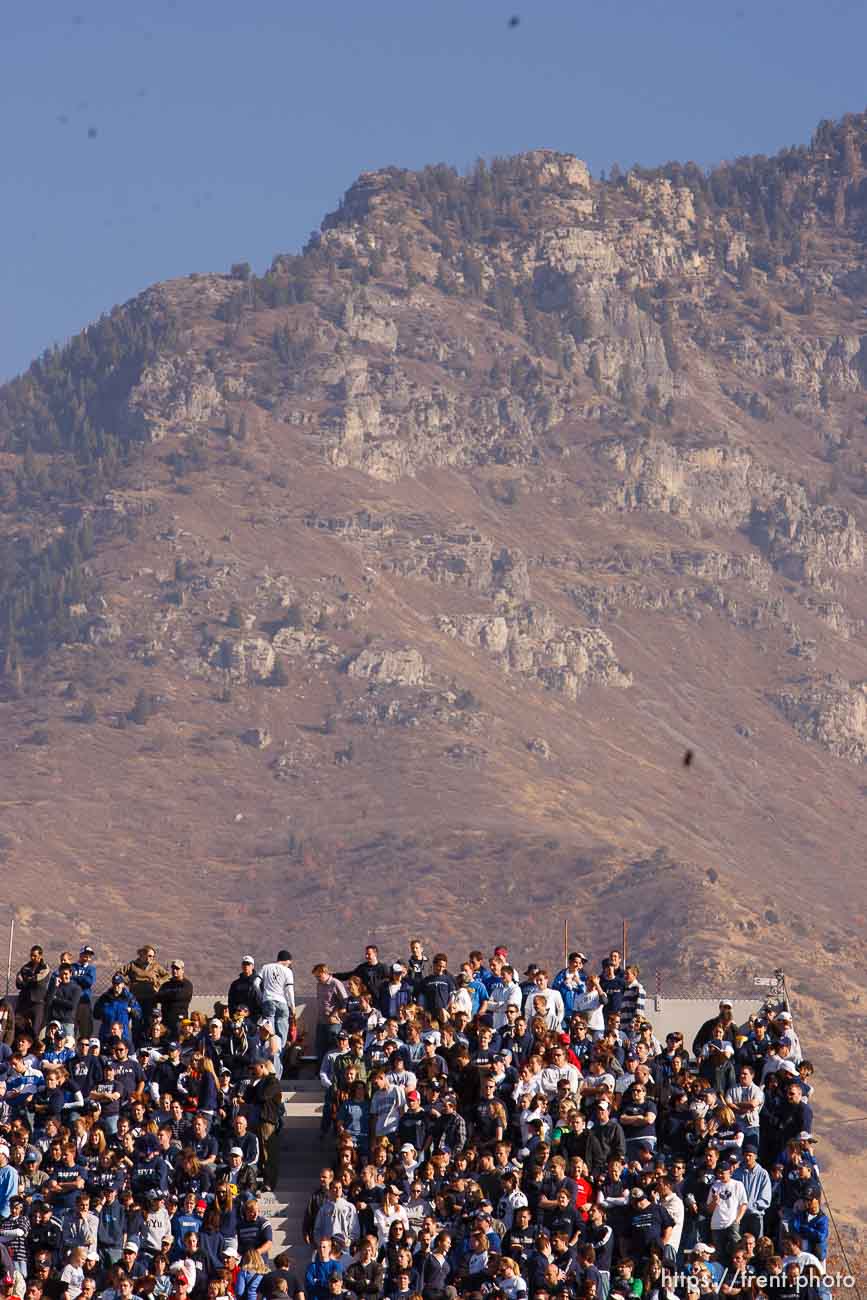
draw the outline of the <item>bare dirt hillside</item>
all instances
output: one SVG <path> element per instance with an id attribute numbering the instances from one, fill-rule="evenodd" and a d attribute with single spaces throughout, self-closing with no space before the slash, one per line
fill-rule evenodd
<path id="1" fill-rule="evenodd" d="M 542 150 L 478 167 L 466 178 L 445 167 L 362 175 L 301 256 L 279 255 L 263 277 L 247 268 L 155 285 L 0 391 L 0 635 L 3 675 L 0 836 L 4 886 L 22 937 L 54 947 L 87 936 L 108 968 L 145 935 L 165 950 L 182 945 L 198 987 L 221 986 L 246 948 L 263 955 L 288 941 L 303 972 L 315 958 L 355 952 L 373 934 L 388 953 L 403 954 L 411 930 L 456 954 L 483 937 L 555 958 L 565 918 L 575 939 L 595 954 L 618 939 L 623 915 L 646 970 L 678 985 L 742 984 L 782 964 L 798 997 L 802 1036 L 819 1055 L 827 1033 L 836 1067 L 820 1078 L 822 1114 L 851 1118 L 856 1110 L 844 1067 L 867 1040 L 861 961 L 867 900 L 863 842 L 867 747 L 864 538 L 867 521 L 867 117 L 820 126 L 810 145 L 704 172 L 687 165 L 595 181 L 577 158 Z M 864 1129 L 836 1124 L 828 1134 L 826 1168 L 843 1170 Z M 864 1195 L 840 1175 L 840 1197 L 854 1214 Z"/>

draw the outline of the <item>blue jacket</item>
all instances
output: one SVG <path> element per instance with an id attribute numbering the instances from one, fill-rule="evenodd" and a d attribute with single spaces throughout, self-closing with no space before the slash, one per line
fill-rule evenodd
<path id="1" fill-rule="evenodd" d="M 17 1194 L 19 1183 L 19 1175 L 14 1166 L 8 1164 L 0 1169 L 0 1218 L 8 1218 L 11 1213 L 10 1198 Z"/>
<path id="2" fill-rule="evenodd" d="M 306 1269 L 304 1291 L 306 1296 L 310 1297 L 314 1300 L 325 1300 L 329 1293 L 328 1280 L 334 1272 L 342 1271 L 340 1263 L 336 1260 L 323 1261 L 316 1255 Z"/>
<path id="3" fill-rule="evenodd" d="M 792 1218 L 791 1223 L 792 1232 L 798 1235 L 806 1244 L 806 1249 L 814 1254 L 821 1260 L 825 1260 L 827 1253 L 829 1234 L 829 1225 L 828 1216 L 822 1212 L 809 1219 L 807 1212 L 802 1210 L 795 1213 Z"/>
<path id="4" fill-rule="evenodd" d="M 111 1203 L 106 1202 L 100 1212 L 97 1242 L 100 1249 L 113 1252 L 119 1258 L 124 1239 L 127 1217 L 126 1212 L 119 1199 Z"/>
<path id="5" fill-rule="evenodd" d="M 77 962 L 72 964 L 72 978 L 82 989 L 81 1003 L 90 1004 L 92 991 L 96 976 L 96 967 L 94 963 L 87 963 Z"/>
<path id="6" fill-rule="evenodd" d="M 583 976 L 579 976 L 577 988 L 570 988 L 567 982 L 569 973 L 567 968 L 563 968 L 558 973 L 552 983 L 552 988 L 560 993 L 564 1003 L 564 1022 L 568 1024 L 574 1008 L 574 1003 L 586 990 L 586 982 Z"/>
<path id="7" fill-rule="evenodd" d="M 108 990 L 98 998 L 94 1008 L 94 1017 L 100 1020 L 100 1039 L 107 1040 L 110 1036 L 112 1023 L 119 1023 L 122 1027 L 125 1038 L 129 1038 L 132 1018 L 140 1019 L 142 1014 L 140 1005 L 127 989 L 117 996 L 112 990 Z"/>

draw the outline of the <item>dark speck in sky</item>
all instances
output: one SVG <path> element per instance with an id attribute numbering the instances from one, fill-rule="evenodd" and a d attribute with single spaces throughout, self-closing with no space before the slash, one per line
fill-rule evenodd
<path id="1" fill-rule="evenodd" d="M 692 765 L 694 758 L 694 753 L 692 749 L 687 749 L 683 757 L 683 767 L 689 767 Z"/>
<path id="2" fill-rule="evenodd" d="M 96 127 L 92 126 L 88 128 L 87 135 L 89 139 L 94 139 L 98 136 L 98 131 Z"/>
<path id="3" fill-rule="evenodd" d="M 57 118 L 58 124 L 64 125 L 68 124 L 69 118 L 67 114 L 60 114 Z"/>
<path id="4" fill-rule="evenodd" d="M 84 22 L 84 18 L 81 14 L 76 14 L 72 16 L 71 23 L 75 26 L 82 26 Z"/>
<path id="5" fill-rule="evenodd" d="M 511 28 L 516 28 L 520 23 L 520 16 L 516 15 L 512 15 L 509 20 L 508 26 Z"/>

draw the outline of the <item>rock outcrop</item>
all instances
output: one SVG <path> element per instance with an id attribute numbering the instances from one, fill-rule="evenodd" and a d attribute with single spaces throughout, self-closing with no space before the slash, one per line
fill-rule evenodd
<path id="1" fill-rule="evenodd" d="M 597 685 L 621 688 L 632 685 L 632 677 L 617 661 L 611 641 L 599 627 L 565 628 L 558 624 L 551 612 L 542 606 L 528 603 L 499 615 L 466 615 L 455 618 L 441 615 L 437 624 L 440 631 L 469 645 L 488 651 L 503 672 L 514 673 L 542 684 L 547 689 L 561 693 L 574 701 L 586 687 Z"/>
<path id="2" fill-rule="evenodd" d="M 835 755 L 859 763 L 867 762 L 867 682 L 849 682 L 837 676 L 829 676 L 823 679 L 807 681 L 794 690 L 779 693 L 775 698 L 775 703 L 805 739 L 818 742 Z"/>
<path id="3" fill-rule="evenodd" d="M 156 442 L 173 433 L 188 434 L 201 427 L 223 410 L 224 400 L 213 371 L 193 357 L 164 357 L 147 366 L 129 395 L 126 406 L 126 420 L 129 428 L 137 437 Z"/>
<path id="4" fill-rule="evenodd" d="M 427 675 L 427 669 L 422 655 L 415 647 L 405 646 L 368 647 L 361 651 L 348 665 L 346 671 L 350 677 L 364 679 L 380 685 L 407 686 L 418 686 L 423 684 Z"/>

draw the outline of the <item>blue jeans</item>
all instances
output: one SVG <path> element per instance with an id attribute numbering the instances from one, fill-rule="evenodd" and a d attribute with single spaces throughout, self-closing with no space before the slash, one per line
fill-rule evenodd
<path id="1" fill-rule="evenodd" d="M 289 1030 L 289 1007 L 285 1001 L 265 1000 L 263 1004 L 263 1018 L 270 1020 L 274 1027 L 274 1032 L 279 1036 L 281 1043 L 281 1050 L 285 1046 Z"/>

